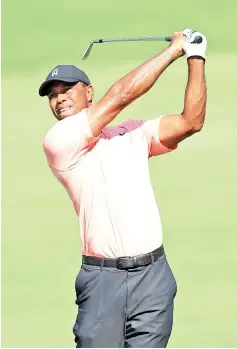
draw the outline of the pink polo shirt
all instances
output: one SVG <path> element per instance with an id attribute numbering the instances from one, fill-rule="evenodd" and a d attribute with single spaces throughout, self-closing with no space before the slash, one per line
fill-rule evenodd
<path id="1" fill-rule="evenodd" d="M 162 245 L 162 229 L 160 217 L 150 179 L 148 161 L 149 157 L 166 153 L 172 150 L 165 147 L 159 142 L 158 132 L 160 118 L 147 121 L 128 120 L 117 126 L 106 126 L 99 137 L 94 137 L 88 121 L 87 110 L 83 109 L 80 113 L 56 123 L 49 131 L 44 140 L 44 149 L 50 167 L 57 179 L 63 184 L 71 199 L 79 219 L 81 237 L 84 254 L 113 258 L 121 256 L 133 256 L 149 252 Z"/>

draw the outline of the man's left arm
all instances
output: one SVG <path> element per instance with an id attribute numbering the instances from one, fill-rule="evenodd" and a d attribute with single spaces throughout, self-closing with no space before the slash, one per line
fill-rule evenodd
<path id="1" fill-rule="evenodd" d="M 202 36 L 203 40 L 201 44 L 194 44 L 189 42 L 192 41 L 192 37 L 198 33 L 186 28 L 186 35 L 187 37 L 183 48 L 187 55 L 188 71 L 188 80 L 184 100 L 184 107 L 183 112 L 179 115 L 167 115 L 161 118 L 159 125 L 159 140 L 161 144 L 168 148 L 175 147 L 180 142 L 202 129 L 205 120 L 207 96 L 205 76 L 205 54 L 207 42 L 205 36 L 198 32 Z"/>
<path id="2" fill-rule="evenodd" d="M 159 125 L 159 139 L 161 144 L 168 148 L 174 147 L 180 142 L 202 129 L 204 123 L 206 110 L 206 103 L 207 97 L 205 77 L 204 71 L 205 63 L 201 57 L 190 57 L 188 60 L 188 68 L 189 70 L 187 87 L 185 92 L 184 107 L 183 113 L 179 115 L 167 115 L 161 118 Z"/>

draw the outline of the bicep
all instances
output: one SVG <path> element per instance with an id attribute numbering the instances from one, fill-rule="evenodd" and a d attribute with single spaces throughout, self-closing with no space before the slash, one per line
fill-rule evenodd
<path id="1" fill-rule="evenodd" d="M 176 146 L 179 143 L 185 139 L 193 134 L 192 129 L 189 123 L 184 119 L 182 114 L 174 114 L 172 115 L 166 115 L 161 118 L 159 125 L 159 137 L 161 144 L 168 148 Z"/>

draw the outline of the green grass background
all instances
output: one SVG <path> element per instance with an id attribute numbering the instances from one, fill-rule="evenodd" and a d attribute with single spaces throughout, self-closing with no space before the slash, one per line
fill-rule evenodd
<path id="1" fill-rule="evenodd" d="M 181 144 L 176 152 L 150 160 L 151 177 L 162 218 L 166 251 L 178 283 L 173 333 L 169 343 L 169 347 L 237 347 L 237 182 L 237 155 L 236 138 L 237 128 L 236 87 L 237 35 L 236 22 L 237 0 L 191 2 L 187 0 L 161 2 L 157 0 L 137 1 L 83 1 L 79 0 L 63 1 L 2 0 L 2 7 L 2 325 L 2 347 L 74 347 L 71 330 L 76 314 L 74 281 L 80 266 L 81 248 L 77 218 L 64 188 L 56 181 L 47 166 L 42 147 L 44 135 L 54 122 L 45 99 L 38 97 L 38 88 L 50 69 L 59 64 L 76 64 L 87 72 L 96 90 L 96 101 L 103 95 L 112 83 L 129 71 L 165 47 L 166 43 L 125 43 L 96 45 L 88 61 L 82 61 L 81 56 L 89 41 L 101 37 L 168 35 L 187 27 L 196 28 L 205 33 L 208 39 L 208 51 L 206 65 L 208 89 L 208 102 L 206 123 L 202 132 Z M 187 73 L 187 61 L 183 58 L 171 65 L 151 91 L 130 106 L 118 117 L 118 121 L 128 118 L 147 119 L 166 113 L 176 113 L 182 110 Z"/>

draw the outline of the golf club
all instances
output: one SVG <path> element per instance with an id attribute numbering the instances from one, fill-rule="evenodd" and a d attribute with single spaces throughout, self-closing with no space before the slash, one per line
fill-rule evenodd
<path id="1" fill-rule="evenodd" d="M 83 60 L 87 59 L 89 56 L 93 46 L 93 44 L 97 43 L 114 42 L 118 42 L 137 41 L 166 41 L 170 42 L 172 39 L 172 37 L 168 36 L 164 36 L 160 37 L 138 37 L 120 38 L 104 39 L 100 39 L 92 40 L 89 44 L 82 57 Z M 196 43 L 198 44 L 202 42 L 202 38 L 201 36 L 197 36 L 193 39 L 195 40 L 191 43 Z"/>

